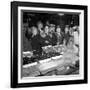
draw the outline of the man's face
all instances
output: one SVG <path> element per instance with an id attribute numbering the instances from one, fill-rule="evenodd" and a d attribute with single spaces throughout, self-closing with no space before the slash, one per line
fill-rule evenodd
<path id="1" fill-rule="evenodd" d="M 39 24 L 38 22 L 38 27 L 39 29 L 43 28 L 43 24 L 40 22 Z"/>
<path id="2" fill-rule="evenodd" d="M 48 33 L 49 31 L 49 27 L 47 26 L 45 26 L 45 33 Z"/>

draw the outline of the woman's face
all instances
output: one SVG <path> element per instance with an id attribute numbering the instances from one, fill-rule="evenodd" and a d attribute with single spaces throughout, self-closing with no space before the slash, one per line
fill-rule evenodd
<path id="1" fill-rule="evenodd" d="M 65 32 L 66 34 L 69 30 L 68 27 L 65 27 Z"/>
<path id="2" fill-rule="evenodd" d="M 36 27 L 32 27 L 32 33 L 33 35 L 37 35 L 38 33 L 37 28 Z"/>
<path id="3" fill-rule="evenodd" d="M 31 28 L 28 28 L 28 32 L 30 35 L 31 31 Z"/>
<path id="4" fill-rule="evenodd" d="M 43 28 L 43 24 L 40 22 L 39 24 L 38 22 L 38 27 L 39 29 Z"/>
<path id="5" fill-rule="evenodd" d="M 49 31 L 49 27 L 47 26 L 45 26 L 45 32 L 47 35 Z"/>
<path id="6" fill-rule="evenodd" d="M 61 30 L 62 29 L 58 27 L 56 30 L 57 33 L 60 34 Z"/>
<path id="7" fill-rule="evenodd" d="M 55 27 L 53 26 L 54 27 L 50 27 L 50 32 L 55 32 Z"/>

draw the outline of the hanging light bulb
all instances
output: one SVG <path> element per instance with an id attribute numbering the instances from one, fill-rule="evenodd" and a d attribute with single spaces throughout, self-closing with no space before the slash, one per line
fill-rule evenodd
<path id="1" fill-rule="evenodd" d="M 65 14 L 63 13 L 58 13 L 59 16 L 63 16 Z"/>

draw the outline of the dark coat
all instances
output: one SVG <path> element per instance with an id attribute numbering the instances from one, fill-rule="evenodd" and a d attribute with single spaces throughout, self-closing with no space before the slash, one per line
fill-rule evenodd
<path id="1" fill-rule="evenodd" d="M 51 42 L 52 46 L 56 45 L 57 41 L 57 37 L 56 37 L 55 33 L 52 33 Z"/>
<path id="2" fill-rule="evenodd" d="M 43 48 L 45 46 L 51 45 L 51 40 L 49 36 L 47 34 L 45 37 L 41 37 L 40 40 L 40 42 Z M 47 42 L 49 43 L 46 43 Z"/>
<path id="3" fill-rule="evenodd" d="M 31 37 L 31 45 L 33 50 L 41 50 L 41 46 L 42 48 L 40 40 L 40 35 L 39 34 L 33 37 Z"/>
<path id="4" fill-rule="evenodd" d="M 54 35 L 53 33 L 51 38 L 50 35 L 46 35 L 45 37 L 41 37 L 40 40 L 42 47 L 45 46 L 52 45 L 56 45 L 56 38 L 55 33 Z M 49 43 L 46 43 L 47 42 Z"/>
<path id="5" fill-rule="evenodd" d="M 63 44 L 64 36 L 64 34 L 63 33 L 59 33 L 62 34 L 60 36 L 57 34 L 56 33 L 57 41 L 59 44 Z"/>

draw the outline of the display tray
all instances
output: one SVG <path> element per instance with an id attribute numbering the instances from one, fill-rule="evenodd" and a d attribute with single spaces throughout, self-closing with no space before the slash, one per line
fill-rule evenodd
<path id="1" fill-rule="evenodd" d="M 73 59 L 67 59 L 67 60 L 63 58 L 63 55 L 59 55 L 61 56 L 57 56 L 50 58 L 46 58 L 48 59 L 41 60 L 38 62 L 31 63 L 24 65 L 23 66 L 23 74 L 24 72 L 23 76 L 27 76 L 27 75 L 31 77 L 33 76 L 34 77 L 35 76 L 44 75 L 49 72 L 51 72 L 55 70 L 60 71 L 62 70 L 62 67 L 67 68 L 65 67 L 74 66 L 75 63 L 72 63 L 78 61 L 78 59 L 77 58 L 72 60 Z"/>

